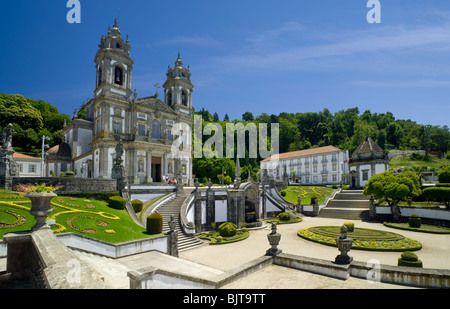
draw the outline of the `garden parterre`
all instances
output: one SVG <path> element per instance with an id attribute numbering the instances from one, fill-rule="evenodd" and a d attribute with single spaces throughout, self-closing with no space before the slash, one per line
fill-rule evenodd
<path id="1" fill-rule="evenodd" d="M 48 221 L 53 219 L 57 222 L 51 227 L 55 233 L 72 232 L 87 236 L 112 243 L 116 243 L 121 242 L 149 237 L 144 228 L 136 224 L 128 214 L 126 210 L 117 210 L 108 207 L 106 202 L 69 197 L 58 196 L 53 199 L 51 204 L 53 209 L 52 213 L 47 218 Z M 35 223 L 35 218 L 28 213 L 31 207 L 31 201 L 21 193 L 3 190 L 0 193 L 0 237 L 7 233 L 21 231 L 30 230 Z"/>

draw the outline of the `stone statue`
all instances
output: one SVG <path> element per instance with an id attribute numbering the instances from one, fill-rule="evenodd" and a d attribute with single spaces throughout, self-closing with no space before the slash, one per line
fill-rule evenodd
<path id="1" fill-rule="evenodd" d="M 115 151 L 116 149 L 116 156 L 113 162 L 112 175 L 111 175 L 113 179 L 117 179 L 117 188 L 119 192 L 122 192 L 126 186 L 126 176 L 125 169 L 124 169 L 122 156 L 124 152 L 123 145 L 121 141 L 119 141 L 119 142 L 116 146 Z"/>
<path id="2" fill-rule="evenodd" d="M 19 172 L 18 166 L 13 156 L 14 152 L 15 152 L 12 146 L 12 137 L 15 132 L 14 131 L 11 123 L 3 130 L 1 138 L 2 146 L 0 150 L 0 187 L 3 187 L 8 190 L 12 190 L 12 177 L 19 177 Z"/>
<path id="3" fill-rule="evenodd" d="M 3 147 L 2 145 L 3 150 L 13 150 L 12 145 L 12 137 L 15 132 L 12 127 L 12 126 L 11 122 L 3 131 L 2 136 L 2 140 Z"/>

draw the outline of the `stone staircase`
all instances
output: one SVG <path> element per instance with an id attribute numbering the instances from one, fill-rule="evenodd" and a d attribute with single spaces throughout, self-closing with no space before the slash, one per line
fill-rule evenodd
<path id="1" fill-rule="evenodd" d="M 331 218 L 349 219 L 356 220 L 367 219 L 369 215 L 370 196 L 366 196 L 363 194 L 363 190 L 344 190 L 339 193 L 337 193 L 333 199 L 329 200 L 326 206 L 320 210 L 318 217 Z"/>
<path id="2" fill-rule="evenodd" d="M 184 201 L 188 196 L 191 190 L 183 190 L 183 194 L 176 198 L 168 201 L 159 207 L 157 211 L 163 216 L 163 232 L 166 233 L 170 231 L 168 224 L 172 214 L 177 222 L 175 230 L 178 232 L 178 250 L 179 252 L 187 250 L 204 244 L 203 241 L 194 236 L 189 236 L 185 234 L 181 228 L 180 223 L 180 210 Z"/>

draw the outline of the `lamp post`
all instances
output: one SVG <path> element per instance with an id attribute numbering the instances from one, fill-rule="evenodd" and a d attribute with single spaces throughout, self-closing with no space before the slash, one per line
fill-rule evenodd
<path id="1" fill-rule="evenodd" d="M 44 177 L 44 163 L 45 149 L 49 149 L 49 145 L 45 143 L 47 142 L 45 141 L 50 141 L 50 137 L 43 135 L 42 140 L 42 149 L 41 166 L 41 177 Z"/>

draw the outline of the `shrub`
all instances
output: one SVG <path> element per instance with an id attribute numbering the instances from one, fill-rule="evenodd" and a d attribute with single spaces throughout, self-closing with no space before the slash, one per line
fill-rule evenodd
<path id="1" fill-rule="evenodd" d="M 146 229 L 148 234 L 158 234 L 162 233 L 163 227 L 163 219 L 162 215 L 157 212 L 155 212 L 150 215 L 147 218 L 146 223 L 147 221 Z"/>
<path id="2" fill-rule="evenodd" d="M 280 195 L 283 197 L 287 196 L 286 195 L 286 191 L 282 190 L 284 191 L 280 191 Z"/>
<path id="3" fill-rule="evenodd" d="M 131 201 L 132 206 L 136 214 L 137 213 L 138 213 L 142 211 L 144 203 L 143 202 L 143 201 L 136 199 L 135 199 Z"/>
<path id="4" fill-rule="evenodd" d="M 219 242 L 219 243 L 223 241 L 223 237 L 222 236 L 219 236 L 215 237 L 217 242 Z"/>
<path id="5" fill-rule="evenodd" d="M 427 200 L 431 200 L 444 202 L 444 203 L 448 208 L 450 205 L 450 187 L 442 186 L 438 186 L 440 187 L 436 187 L 424 188 L 422 196 Z"/>
<path id="6" fill-rule="evenodd" d="M 63 173 L 62 171 L 59 176 L 60 177 L 64 177 L 65 175 L 64 171 Z"/>
<path id="7" fill-rule="evenodd" d="M 409 217 L 408 222 L 409 226 L 413 228 L 420 228 L 421 224 L 421 220 L 417 215 L 413 214 Z"/>
<path id="8" fill-rule="evenodd" d="M 284 213 L 280 213 L 278 216 L 278 219 L 281 221 L 289 221 L 291 218 L 291 214 L 287 212 L 282 212 Z"/>
<path id="9" fill-rule="evenodd" d="M 418 267 L 423 267 L 423 265 L 422 261 L 418 259 L 418 257 L 415 253 L 408 251 L 401 253 L 401 257 L 398 258 L 398 266 Z"/>
<path id="10" fill-rule="evenodd" d="M 65 173 L 65 177 L 75 177 L 75 173 L 72 171 L 68 171 Z"/>
<path id="11" fill-rule="evenodd" d="M 450 187 L 450 183 L 438 183 L 434 186 L 439 187 Z"/>
<path id="12" fill-rule="evenodd" d="M 347 227 L 348 231 L 349 232 L 353 232 L 354 230 L 354 223 L 350 222 L 346 222 L 343 224 Z"/>
<path id="13" fill-rule="evenodd" d="M 313 196 L 312 198 L 311 196 L 311 204 L 315 204 L 317 201 L 317 197 Z"/>
<path id="14" fill-rule="evenodd" d="M 438 176 L 439 183 L 450 183 L 450 166 L 445 166 L 439 171 Z"/>
<path id="15" fill-rule="evenodd" d="M 237 231 L 237 226 L 234 224 L 230 222 L 225 222 L 219 226 L 219 232 L 220 236 L 226 237 L 230 237 L 236 235 Z"/>
<path id="16" fill-rule="evenodd" d="M 333 189 L 337 189 L 339 187 L 337 185 L 333 185 L 332 187 Z"/>
<path id="17" fill-rule="evenodd" d="M 108 207 L 120 210 L 125 209 L 126 205 L 126 201 L 123 197 L 119 196 L 113 196 L 108 198 Z"/>
<path id="18" fill-rule="evenodd" d="M 226 183 L 227 185 L 232 183 L 232 180 L 230 176 L 228 174 L 227 176 L 225 176 L 224 181 L 225 185 Z"/>

